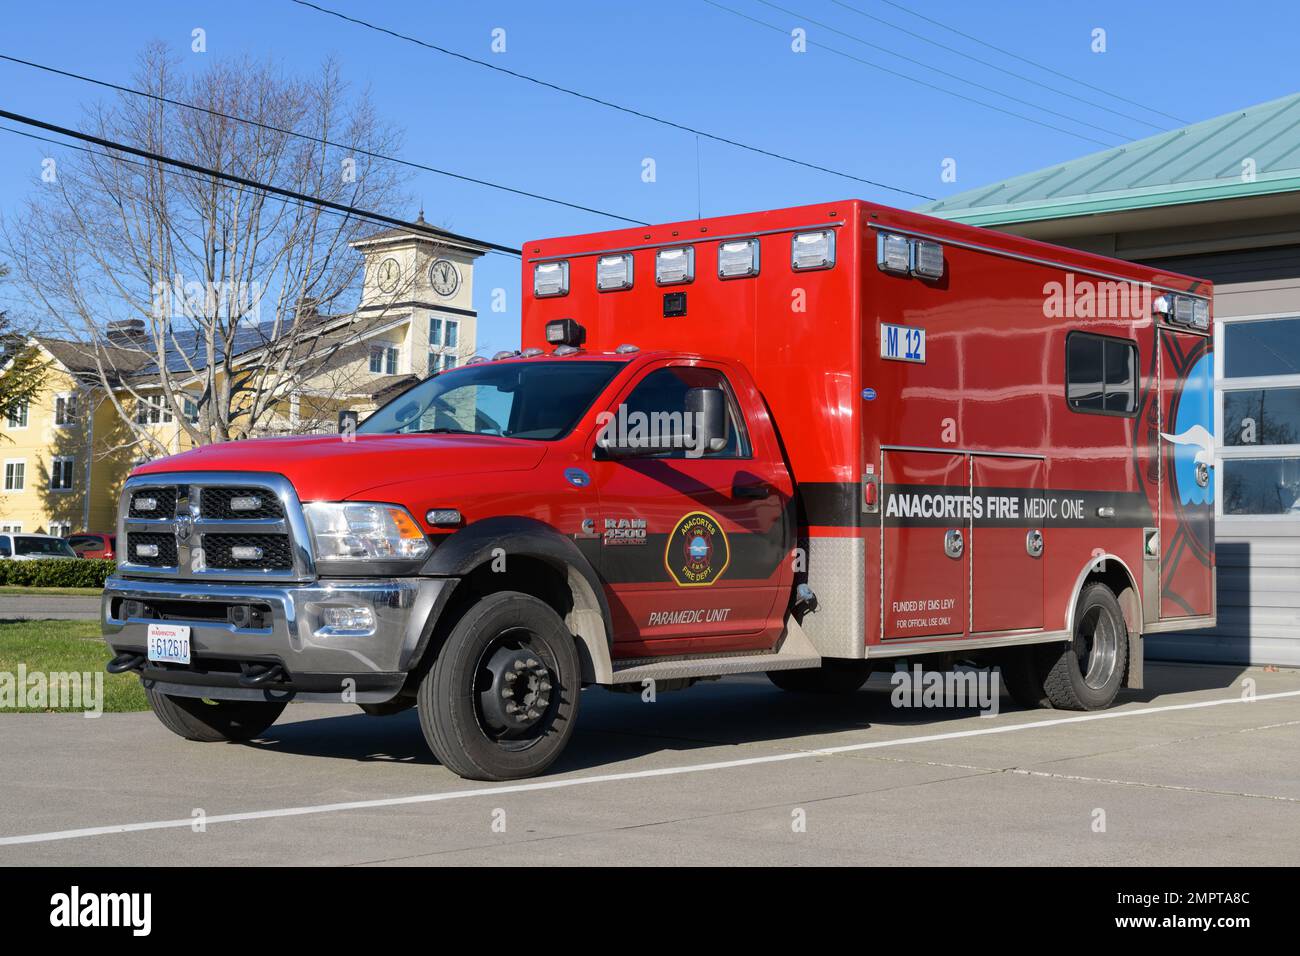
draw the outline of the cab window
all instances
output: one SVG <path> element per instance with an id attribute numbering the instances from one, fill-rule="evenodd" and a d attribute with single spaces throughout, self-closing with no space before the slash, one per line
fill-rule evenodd
<path id="1" fill-rule="evenodd" d="M 653 371 L 636 385 L 623 404 L 630 422 L 634 413 L 644 416 L 643 420 L 654 421 L 654 416 L 681 415 L 685 406 L 686 394 L 689 389 L 700 387 L 721 389 L 726 397 L 726 410 L 728 425 L 726 446 L 720 449 L 703 453 L 702 458 L 749 458 L 751 453 L 733 392 L 725 376 L 716 369 L 687 366 L 672 366 Z M 685 448 L 655 455 L 662 458 L 689 458 Z"/>

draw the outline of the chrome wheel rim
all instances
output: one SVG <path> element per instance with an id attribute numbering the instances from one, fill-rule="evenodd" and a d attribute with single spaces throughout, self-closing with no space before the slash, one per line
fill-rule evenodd
<path id="1" fill-rule="evenodd" d="M 1117 666 L 1120 634 L 1115 621 L 1099 607 L 1092 607 L 1083 616 L 1076 627 L 1074 650 L 1083 682 L 1092 689 L 1101 690 L 1110 682 Z"/>

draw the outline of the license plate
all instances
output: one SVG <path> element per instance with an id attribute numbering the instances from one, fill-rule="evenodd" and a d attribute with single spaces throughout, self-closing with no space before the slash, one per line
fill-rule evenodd
<path id="1" fill-rule="evenodd" d="M 191 660 L 190 651 L 190 627 L 186 625 L 179 625 L 151 623 L 147 629 L 147 657 L 150 662 L 189 664 Z"/>

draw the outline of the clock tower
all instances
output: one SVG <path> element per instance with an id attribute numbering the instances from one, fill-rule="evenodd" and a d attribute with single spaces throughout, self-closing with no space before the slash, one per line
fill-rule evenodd
<path id="1" fill-rule="evenodd" d="M 399 349 L 397 362 L 388 359 L 385 368 L 397 368 L 395 373 L 420 377 L 462 363 L 476 351 L 477 314 L 473 307 L 473 273 L 475 261 L 487 252 L 487 248 L 463 239 L 443 238 L 398 227 L 384 230 L 351 243 L 365 257 L 362 293 L 356 317 L 384 331 L 378 333 Z M 422 209 L 415 223 L 426 225 Z"/>

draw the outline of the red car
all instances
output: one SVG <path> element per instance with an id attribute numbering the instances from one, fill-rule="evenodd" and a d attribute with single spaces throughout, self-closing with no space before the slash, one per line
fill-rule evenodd
<path id="1" fill-rule="evenodd" d="M 68 537 L 67 541 L 79 557 L 90 559 L 102 558 L 107 559 L 114 559 L 116 555 L 116 535 L 99 533 L 79 533 Z"/>

